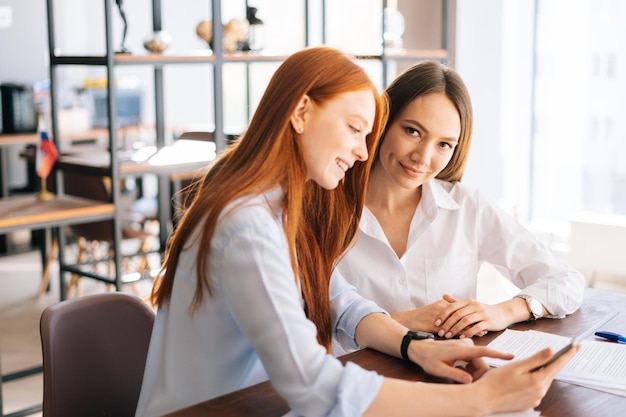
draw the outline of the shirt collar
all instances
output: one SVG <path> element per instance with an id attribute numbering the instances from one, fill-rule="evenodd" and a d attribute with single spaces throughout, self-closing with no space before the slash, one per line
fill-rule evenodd
<path id="1" fill-rule="evenodd" d="M 450 190 L 454 187 L 455 183 L 452 183 L 436 179 L 433 179 L 422 185 L 422 203 L 426 206 L 427 205 L 438 208 L 450 210 L 458 210 L 460 207 L 450 194 Z"/>

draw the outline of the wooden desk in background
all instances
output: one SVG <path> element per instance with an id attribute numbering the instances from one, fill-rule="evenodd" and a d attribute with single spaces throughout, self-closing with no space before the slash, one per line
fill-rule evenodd
<path id="1" fill-rule="evenodd" d="M 39 143 L 39 134 L 36 132 L 30 133 L 0 134 L 0 197 L 7 197 L 9 194 L 9 178 L 7 154 L 2 148 L 7 147 L 16 146 L 35 145 Z M 108 137 L 108 130 L 104 129 L 93 129 L 86 132 L 76 133 L 63 133 L 61 136 L 64 141 L 74 141 L 90 139 L 99 139 Z"/>
<path id="2" fill-rule="evenodd" d="M 167 174 L 179 172 L 193 172 L 207 167 L 216 157 L 215 143 L 211 142 L 194 140 L 175 140 L 172 145 L 165 146 L 158 150 L 153 146 L 126 151 L 118 150 L 119 171 L 122 176 L 148 174 Z M 76 146 L 66 150 L 56 163 L 60 169 L 76 169 L 86 172 L 103 175 L 108 175 L 110 168 L 110 152 L 104 148 Z"/>
<path id="3" fill-rule="evenodd" d="M 159 176 L 158 211 L 161 247 L 164 248 L 168 235 L 168 225 L 171 218 L 171 195 L 169 191 L 169 182 L 201 175 L 204 169 L 208 168 L 216 156 L 215 143 L 206 141 L 181 139 L 174 141 L 172 145 L 165 146 L 158 150 L 153 146 L 125 151 L 121 150 L 117 151 L 118 172 L 122 177 L 135 176 L 141 176 L 147 174 L 154 174 Z M 107 149 L 96 145 L 79 145 L 66 148 L 55 164 L 57 168 L 63 170 L 72 170 L 102 176 L 110 176 L 111 154 Z M 24 158 L 34 161 L 35 155 L 32 150 L 25 150 L 20 154 Z"/>
<path id="4" fill-rule="evenodd" d="M 50 201 L 39 201 L 35 195 L 4 198 L 0 199 L 0 234 L 22 229 L 37 229 L 89 222 L 111 218 L 114 211 L 114 204 L 97 202 L 85 199 L 69 196 L 56 196 Z"/>
<path id="5" fill-rule="evenodd" d="M 44 229 L 46 233 L 46 241 L 41 248 L 43 271 L 41 284 L 38 294 L 42 295 L 47 287 L 49 275 L 49 268 L 51 259 L 47 252 L 51 247 L 51 240 L 50 231 L 66 225 L 85 223 L 102 220 L 111 219 L 114 213 L 114 205 L 71 196 L 54 196 L 50 201 L 39 201 L 35 195 L 0 198 L 0 235 L 22 229 L 29 229 L 33 230 Z M 65 299 L 64 285 L 60 285 L 61 299 Z M 64 280 L 61 272 L 59 279 Z"/>
<path id="6" fill-rule="evenodd" d="M 15 146 L 37 145 L 40 139 L 38 131 L 30 133 L 20 133 L 0 134 L 0 198 L 4 198 L 9 197 L 10 193 L 9 176 L 9 157 L 6 149 Z M 62 141 L 60 145 L 57 141 L 57 146 L 63 145 L 61 149 L 68 144 L 76 141 L 95 140 L 108 140 L 108 129 L 91 129 L 83 132 L 63 132 L 59 135 Z M 137 134 L 140 127 L 134 126 L 119 128 L 119 135 Z M 0 234 L 0 253 L 7 251 L 7 240 L 5 235 Z M 32 154 L 32 160 L 34 163 L 34 148 Z"/>
<path id="7" fill-rule="evenodd" d="M 159 176 L 158 207 L 158 216 L 160 227 L 160 239 L 161 247 L 165 248 L 169 230 L 168 226 L 172 216 L 170 182 L 182 178 L 187 178 L 199 175 L 203 170 L 207 169 L 216 157 L 216 150 L 214 142 L 180 139 L 175 141 L 171 145 L 165 146 L 158 150 L 152 146 L 127 152 L 119 151 L 119 172 L 121 176 L 140 176 L 146 174 L 154 174 Z M 75 147 L 71 153 L 61 156 L 57 162 L 57 167 L 64 170 L 77 170 L 98 175 L 109 175 L 110 169 L 110 154 L 107 150 L 91 148 L 85 151 L 76 151 L 81 147 Z"/>
<path id="8" fill-rule="evenodd" d="M 40 141 L 38 132 L 22 133 L 0 134 L 0 197 L 5 197 L 9 196 L 8 165 L 7 155 L 3 148 L 14 146 L 37 145 Z M 94 128 L 86 131 L 74 132 L 61 132 L 59 136 L 62 142 L 56 141 L 60 152 L 73 142 L 90 141 L 107 141 L 109 133 L 108 129 L 102 128 Z M 139 136 L 143 130 L 151 131 L 152 127 L 134 126 L 119 127 L 118 132 L 118 136 L 123 139 L 128 136 Z"/>
<path id="9" fill-rule="evenodd" d="M 166 417 L 206 417 L 210 416 L 229 417 L 280 417 L 289 411 L 288 405 L 273 389 L 268 381 L 196 405 L 169 415 Z M 587 388 L 558 381 L 554 381 L 539 407 L 542 416 L 553 417 L 611 417 L 623 415 L 626 405 L 626 398 Z M 572 336 L 595 323 L 609 311 L 621 310 L 623 312 L 602 328 L 626 335 L 626 294 L 587 288 L 582 308 L 563 320 L 547 319 L 510 326 L 519 330 L 532 329 L 567 336 Z M 374 370 L 385 376 L 417 381 L 436 381 L 422 372 L 420 368 L 404 361 L 369 349 L 365 349 L 341 357 L 342 362 L 352 361 L 366 369 Z M 474 340 L 477 345 L 486 345 L 501 333 L 495 332 Z"/>

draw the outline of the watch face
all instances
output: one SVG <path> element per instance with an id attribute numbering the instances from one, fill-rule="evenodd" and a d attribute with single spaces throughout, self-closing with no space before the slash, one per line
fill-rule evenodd
<path id="1" fill-rule="evenodd" d="M 535 299 L 531 299 L 529 304 L 530 308 L 531 311 L 534 316 L 538 318 L 543 316 L 543 307 L 539 301 Z"/>

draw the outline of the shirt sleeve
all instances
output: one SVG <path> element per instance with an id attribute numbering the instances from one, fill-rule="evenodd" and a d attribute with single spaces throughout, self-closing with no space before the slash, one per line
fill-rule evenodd
<path id="1" fill-rule="evenodd" d="M 483 197 L 477 191 L 476 198 L 480 225 L 479 234 L 480 259 L 494 266 L 497 271 L 521 289 L 521 293 L 530 295 L 538 299 L 548 311 L 551 318 L 561 318 L 576 311 L 582 303 L 585 282 L 582 274 L 562 261 L 541 241 L 518 221 L 503 210 Z"/>
<path id="2" fill-rule="evenodd" d="M 355 338 L 356 328 L 362 319 L 366 316 L 373 313 L 389 314 L 374 302 L 361 297 L 357 292 L 356 288 L 348 283 L 337 269 L 333 273 L 330 286 L 331 296 L 331 305 L 334 336 L 342 349 L 347 352 L 360 348 L 356 342 Z"/>
<path id="3" fill-rule="evenodd" d="M 295 413 L 310 416 L 361 415 L 376 395 L 382 382 L 382 376 L 355 366 L 344 366 L 318 343 L 315 325 L 305 317 L 301 295 L 293 275 L 282 228 L 273 219 L 269 222 L 250 221 L 238 222 L 227 234 L 212 256 L 216 263 L 217 276 L 221 277 L 219 285 L 230 306 L 234 319 L 260 359 L 275 389 L 287 402 Z"/>

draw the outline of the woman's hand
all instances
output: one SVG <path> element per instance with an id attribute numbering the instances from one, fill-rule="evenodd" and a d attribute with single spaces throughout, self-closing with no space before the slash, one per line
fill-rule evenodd
<path id="1" fill-rule="evenodd" d="M 473 345 L 470 339 L 460 340 L 423 340 L 412 342 L 409 346 L 409 356 L 431 374 L 452 378 L 460 382 L 468 382 L 473 378 L 476 382 L 469 384 L 447 384 L 431 383 L 415 384 L 414 382 L 385 378 L 379 393 L 368 409 L 365 415 L 369 416 L 388 415 L 401 416 L 415 415 L 416 403 L 419 408 L 420 415 L 438 416 L 465 415 L 485 416 L 497 413 L 526 410 L 536 407 L 541 401 L 555 376 L 575 354 L 578 348 L 572 349 L 551 364 L 536 372 L 529 372 L 547 362 L 552 353 L 549 349 L 540 352 L 528 358 L 485 372 L 486 368 L 480 359 L 481 355 L 507 358 L 511 356 Z M 453 367 L 455 360 L 464 360 L 476 367 L 475 377 L 470 377 L 471 370 L 466 368 L 466 373 Z M 460 376 L 451 375 L 453 371 L 461 372 Z"/>
<path id="2" fill-rule="evenodd" d="M 512 359 L 513 355 L 496 351 L 483 346 L 475 346 L 471 339 L 464 339 L 460 340 L 423 340 L 412 342 L 409 346 L 408 353 L 409 359 L 422 367 L 424 371 L 432 375 L 451 379 L 461 383 L 469 383 L 479 378 L 487 371 L 488 367 L 482 358 L 486 356 L 505 360 Z M 464 366 L 455 366 L 460 362 L 465 362 Z"/>
<path id="3" fill-rule="evenodd" d="M 451 338 L 457 336 L 464 338 L 470 338 L 476 336 L 482 336 L 489 331 L 497 331 L 502 330 L 511 324 L 517 322 L 518 314 L 514 314 L 513 305 L 521 304 L 517 299 L 511 300 L 495 305 L 490 305 L 471 299 L 459 300 L 450 295 L 445 294 L 442 299 L 447 302 L 447 306 L 443 308 L 433 323 L 436 328 L 435 333 L 441 337 Z"/>
<path id="4" fill-rule="evenodd" d="M 579 350 L 581 346 L 576 346 L 549 365 L 535 372 L 529 371 L 547 362 L 553 353 L 549 348 L 545 349 L 526 359 L 511 363 L 489 371 L 478 381 L 473 385 L 481 391 L 479 398 L 488 398 L 493 401 L 491 413 L 498 412 L 526 410 L 538 406 L 545 395 L 556 375 Z"/>
<path id="5" fill-rule="evenodd" d="M 439 331 L 440 327 L 435 325 L 436 320 L 440 317 L 445 309 L 451 303 L 443 299 L 436 302 L 416 309 L 391 313 L 391 317 L 408 328 L 421 331 L 430 332 L 435 334 Z"/>

